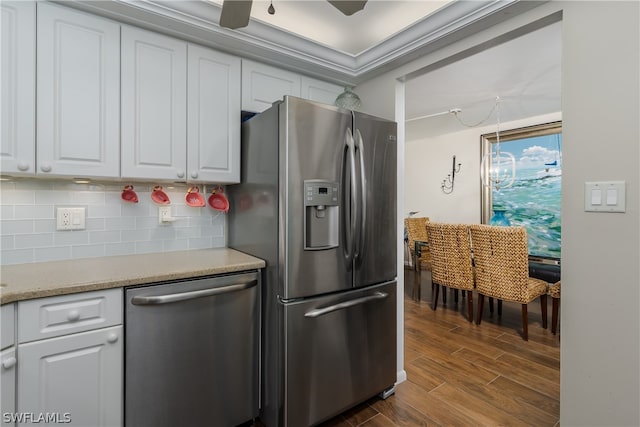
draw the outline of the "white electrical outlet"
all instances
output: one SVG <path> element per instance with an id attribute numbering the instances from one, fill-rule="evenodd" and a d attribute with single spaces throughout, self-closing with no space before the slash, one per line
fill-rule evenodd
<path id="1" fill-rule="evenodd" d="M 85 207 L 58 207 L 56 210 L 56 230 L 82 230 L 86 228 L 85 213 Z"/>
<path id="2" fill-rule="evenodd" d="M 159 207 L 158 208 L 158 222 L 161 224 L 165 223 L 172 222 L 176 219 L 171 216 L 171 206 L 161 206 Z"/>

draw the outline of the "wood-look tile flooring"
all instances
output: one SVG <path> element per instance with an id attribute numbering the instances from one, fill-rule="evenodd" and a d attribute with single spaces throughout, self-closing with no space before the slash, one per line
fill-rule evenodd
<path id="1" fill-rule="evenodd" d="M 423 277 L 421 303 L 411 300 L 409 287 L 413 282 L 413 272 L 406 270 L 405 275 L 405 355 L 404 364 L 408 379 L 397 386 L 395 394 L 386 400 L 374 398 L 321 425 L 324 427 L 458 426 L 559 426 L 560 364 L 559 336 L 541 328 L 540 305 L 537 300 L 529 304 L 529 342 L 521 339 L 521 313 L 519 304 L 504 303 L 502 316 L 490 315 L 487 301 L 481 325 L 470 324 L 466 319 L 466 301 L 461 298 L 456 306 L 452 293 L 448 295 L 446 308 L 440 303 L 435 313 L 431 308 L 431 290 Z M 474 294 L 474 311 L 477 301 Z"/>

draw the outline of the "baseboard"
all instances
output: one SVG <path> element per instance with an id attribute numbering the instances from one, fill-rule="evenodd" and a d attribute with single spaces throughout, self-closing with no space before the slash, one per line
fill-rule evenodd
<path id="1" fill-rule="evenodd" d="M 401 383 L 407 380 L 407 374 L 405 370 L 403 369 L 404 370 L 397 371 L 397 378 L 396 385 Z"/>

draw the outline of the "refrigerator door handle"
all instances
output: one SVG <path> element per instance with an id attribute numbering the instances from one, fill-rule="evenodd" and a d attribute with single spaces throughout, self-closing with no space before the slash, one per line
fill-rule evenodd
<path id="1" fill-rule="evenodd" d="M 345 146 L 349 158 L 348 160 L 350 168 L 350 181 L 351 193 L 350 202 L 351 206 L 349 226 L 346 233 L 347 239 L 347 254 L 346 256 L 347 264 L 351 264 L 354 258 L 356 241 L 356 230 L 358 215 L 358 205 L 356 201 L 357 189 L 355 153 L 354 140 L 350 129 L 347 129 L 345 136 Z"/>
<path id="2" fill-rule="evenodd" d="M 354 299 L 326 307 L 312 310 L 305 313 L 304 316 L 308 318 L 316 318 L 323 315 L 336 311 L 348 308 L 366 303 L 375 300 L 384 299 L 388 297 L 387 293 L 378 291 L 371 295 Z"/>
<path id="3" fill-rule="evenodd" d="M 363 256 L 363 251 L 365 247 L 365 243 L 364 241 L 365 237 L 367 205 L 366 182 L 364 155 L 364 147 L 362 135 L 358 129 L 355 130 L 355 143 L 354 141 L 355 150 L 359 153 L 360 177 L 360 197 L 358 201 L 360 203 L 359 212 L 360 216 L 356 249 L 354 254 L 354 258 L 359 258 Z"/>
<path id="4" fill-rule="evenodd" d="M 257 280 L 251 280 L 249 281 L 225 286 L 206 289 L 195 291 L 186 292 L 154 296 L 134 296 L 131 300 L 132 305 L 159 305 L 211 296 L 223 294 L 248 289 L 255 286 L 258 284 Z"/>

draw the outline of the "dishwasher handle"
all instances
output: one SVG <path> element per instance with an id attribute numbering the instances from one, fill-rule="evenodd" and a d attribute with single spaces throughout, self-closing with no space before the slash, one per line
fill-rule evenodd
<path id="1" fill-rule="evenodd" d="M 254 279 L 248 281 L 225 286 L 193 291 L 155 296 L 134 296 L 131 300 L 132 305 L 159 305 L 194 299 L 199 298 L 224 294 L 252 288 L 258 284 L 258 280 Z"/>
<path id="2" fill-rule="evenodd" d="M 387 298 L 388 294 L 384 292 L 375 292 L 374 294 L 367 296 L 358 298 L 340 303 L 330 306 L 322 308 L 312 310 L 304 314 L 305 317 L 310 318 L 316 318 L 323 315 L 339 310 L 351 307 L 375 300 Z"/>

